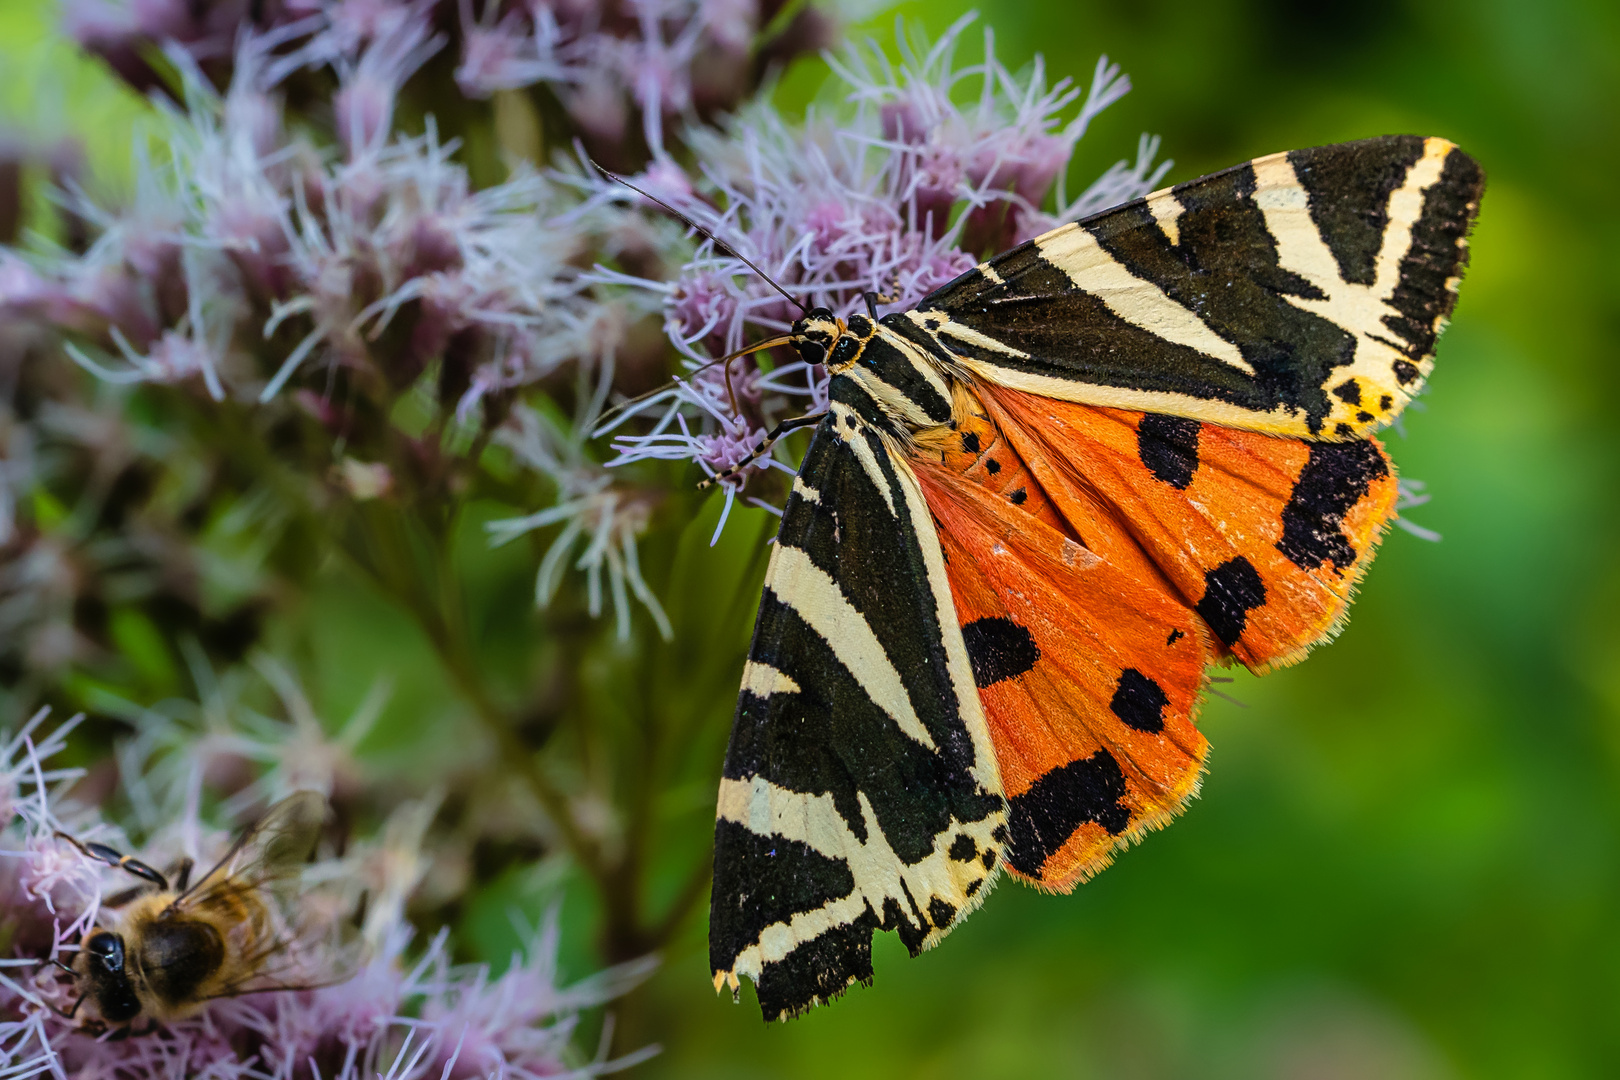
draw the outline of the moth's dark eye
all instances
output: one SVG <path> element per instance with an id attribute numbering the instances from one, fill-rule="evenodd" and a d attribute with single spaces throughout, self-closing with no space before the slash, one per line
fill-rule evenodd
<path id="1" fill-rule="evenodd" d="M 795 338 L 792 343 L 804 361 L 809 364 L 821 364 L 825 361 L 826 349 L 823 344 L 809 337 L 801 336 Z"/>

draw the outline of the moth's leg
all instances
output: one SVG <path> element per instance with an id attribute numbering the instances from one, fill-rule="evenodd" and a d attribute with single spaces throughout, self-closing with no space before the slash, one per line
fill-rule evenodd
<path id="1" fill-rule="evenodd" d="M 746 458 L 729 468 L 700 482 L 698 486 L 701 489 L 723 482 L 739 474 L 750 465 L 770 452 L 775 442 L 788 433 L 794 430 L 819 423 L 826 414 L 822 412 L 785 420 L 777 424 L 768 434 L 764 442 Z"/>
<path id="2" fill-rule="evenodd" d="M 59 831 L 54 835 L 72 844 L 88 857 L 119 869 L 158 886 L 162 890 L 168 891 L 169 886 L 168 880 L 163 874 L 147 864 L 124 854 L 109 846 L 93 842 L 85 842 Z"/>

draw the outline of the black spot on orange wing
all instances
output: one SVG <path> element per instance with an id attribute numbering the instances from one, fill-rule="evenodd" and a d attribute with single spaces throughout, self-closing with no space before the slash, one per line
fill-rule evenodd
<path id="1" fill-rule="evenodd" d="M 992 475 L 999 473 L 1001 469 L 1001 465 L 998 460 L 991 458 L 986 461 L 985 466 L 988 473 Z"/>
<path id="2" fill-rule="evenodd" d="M 1266 591 L 1259 574 L 1247 557 L 1237 556 L 1205 574 L 1205 594 L 1195 608 L 1219 639 L 1228 646 L 1233 645 L 1242 634 L 1247 622 L 1247 613 L 1265 603 Z"/>
<path id="3" fill-rule="evenodd" d="M 1168 697 L 1158 683 L 1134 668 L 1128 668 L 1122 672 L 1110 704 L 1111 711 L 1126 725 L 1136 730 L 1157 735 L 1164 730 L 1163 712 L 1169 703 Z"/>
<path id="4" fill-rule="evenodd" d="M 1182 491 L 1191 484 L 1198 465 L 1198 444 L 1200 424 L 1197 420 L 1147 412 L 1142 417 L 1137 428 L 1139 459 L 1156 479 Z"/>
<path id="5" fill-rule="evenodd" d="M 1012 843 L 1006 857 L 1008 864 L 1021 873 L 1038 879 L 1043 864 L 1063 847 L 1075 830 L 1087 822 L 1096 823 L 1113 836 L 1123 833 L 1129 823 L 1130 811 L 1122 802 L 1127 793 L 1125 777 L 1116 759 L 1105 749 L 1042 775 L 1027 791 L 1009 800 L 1009 826 Z"/>
<path id="6" fill-rule="evenodd" d="M 1022 505 L 1028 499 L 1028 494 L 1025 488 L 1021 487 L 1009 493 L 1008 498 L 1014 505 Z"/>
<path id="7" fill-rule="evenodd" d="M 961 435 L 961 444 L 963 452 L 977 455 L 980 451 L 980 440 L 978 432 L 974 431 L 966 432 Z"/>
<path id="8" fill-rule="evenodd" d="M 962 627 L 962 633 L 977 687 L 982 689 L 1025 673 L 1033 668 L 1041 654 L 1029 630 L 1007 618 L 996 616 L 972 621 Z"/>
<path id="9" fill-rule="evenodd" d="M 1372 483 L 1389 475 L 1387 463 L 1376 445 L 1366 439 L 1352 442 L 1311 444 L 1309 458 L 1282 513 L 1283 533 L 1275 546 L 1296 566 L 1309 571 L 1331 562 L 1340 577 L 1355 561 L 1358 554 L 1341 531 L 1345 515 L 1367 494 Z"/>

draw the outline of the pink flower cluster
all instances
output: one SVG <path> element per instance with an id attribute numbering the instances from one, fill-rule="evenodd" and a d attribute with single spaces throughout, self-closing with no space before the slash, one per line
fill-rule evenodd
<path id="1" fill-rule="evenodd" d="M 867 291 L 881 295 L 883 311 L 908 307 L 984 258 L 1053 227 L 1149 192 L 1170 164 L 1153 162 L 1157 141 L 1143 137 L 1134 163 L 1119 162 L 1073 198 L 1065 188 L 1070 157 L 1094 116 L 1130 89 L 1119 69 L 1101 58 L 1086 92 L 1063 80 L 1048 86 L 1041 63 L 1018 75 L 997 61 L 988 29 L 979 62 L 960 66 L 956 54 L 970 15 L 933 44 L 903 45 L 898 65 L 874 42 L 832 61 L 843 101 L 791 124 L 766 104 L 746 109 L 722 130 L 690 130 L 683 137 L 698 161 L 690 173 L 663 153 L 634 182 L 749 260 L 807 305 L 852 311 Z M 774 288 L 706 239 L 674 281 L 645 281 L 602 271 L 603 279 L 636 284 L 662 295 L 667 330 L 694 373 L 631 411 L 654 419 L 649 428 L 617 436 L 618 464 L 650 459 L 693 460 L 712 476 L 749 458 L 778 420 L 824 408 L 824 376 L 785 352 L 768 366 L 751 357 L 732 363 L 729 384 L 719 368 L 695 371 L 708 360 L 786 330 L 799 313 Z M 604 179 L 594 185 L 596 200 L 636 200 L 625 188 Z M 727 487 L 732 495 L 755 473 L 789 466 L 767 456 Z"/>
<path id="2" fill-rule="evenodd" d="M 648 148 L 663 146 L 665 122 L 673 118 L 710 115 L 737 106 L 752 88 L 756 73 L 769 62 L 831 44 L 831 24 L 815 7 L 801 6 L 779 27 L 771 24 L 786 5 L 782 0 L 624 0 L 623 4 L 596 0 L 461 0 L 462 54 L 455 78 L 470 98 L 544 82 L 552 86 L 595 153 L 614 159 L 626 156 L 614 151 L 640 135 Z M 632 131 L 636 112 L 641 113 L 642 131 Z"/>
<path id="3" fill-rule="evenodd" d="M 354 64 L 367 48 L 414 34 L 425 40 L 454 40 L 459 58 L 454 77 L 465 96 L 475 98 L 543 83 L 553 89 L 595 153 L 626 162 L 660 140 L 667 119 L 714 115 L 743 101 L 770 65 L 832 43 L 833 22 L 818 9 L 781 0 L 219 0 L 201 5 L 192 0 L 65 0 L 65 21 L 70 34 L 143 92 L 164 85 L 144 53 L 154 42 L 174 42 L 213 74 L 226 71 L 241 29 L 302 40 L 295 63 Z"/>
<path id="4" fill-rule="evenodd" d="M 488 393 L 528 384 L 571 359 L 598 359 L 603 311 L 589 299 L 576 267 L 594 223 L 575 214 L 565 229 L 551 219 L 565 209 L 556 185 L 521 167 L 508 181 L 476 191 L 431 122 L 420 136 L 394 134 L 393 105 L 404 81 L 444 43 L 415 21 L 370 40 L 352 63 L 340 58 L 333 117 L 343 151 L 335 158 L 288 129 L 275 88 L 290 66 L 276 36 L 245 38 L 237 50 L 232 88 L 220 97 L 186 51 L 171 46 L 169 56 L 185 78 L 185 107 L 170 110 L 163 132 L 169 163 L 142 167 L 133 204 L 120 214 L 104 211 L 80 195 L 74 203 L 101 231 L 85 255 L 27 260 L 10 252 L 0 256 L 0 314 L 37 318 L 71 334 L 78 362 L 112 382 L 196 383 L 212 397 L 271 399 L 306 371 L 342 368 L 396 391 L 409 386 L 433 360 L 442 361 L 440 389 L 463 416 Z"/>
<path id="5" fill-rule="evenodd" d="M 559 986 L 556 963 L 559 933 L 555 917 L 547 918 L 503 974 L 450 964 L 443 935 L 414 950 L 402 902 L 422 874 L 420 814 L 408 803 L 394 817 L 416 819 L 417 827 L 387 827 L 379 841 L 354 845 L 342 859 L 329 857 L 308 867 L 297 900 L 300 932 L 288 961 L 312 983 L 340 975 L 341 981 L 311 989 L 262 993 L 214 1001 L 199 1015 L 120 1042 L 83 1031 L 59 1015 L 77 993 L 71 979 L 45 961 L 69 961 L 89 928 L 117 924 L 103 903 L 134 879 L 87 857 L 54 834 L 59 831 L 128 849 L 122 834 L 68 794 L 83 770 L 51 769 L 48 760 L 64 750 L 77 718 L 36 741 L 49 715 L 44 710 L 0 745 L 0 892 L 8 933 L 8 955 L 0 960 L 0 1076 L 166 1080 L 200 1076 L 265 1080 L 422 1080 L 606 1075 L 628 1067 L 657 1052 L 649 1048 L 616 1058 L 581 1058 L 570 1047 L 580 1012 L 619 996 L 649 974 L 651 961 L 623 965 L 569 986 Z M 138 854 L 162 866 L 162 855 L 190 854 L 204 866 L 226 848 L 231 837 L 198 818 L 198 775 L 193 771 L 178 785 L 135 780 L 131 799 L 145 805 L 156 826 Z M 383 905 L 368 911 L 362 949 L 333 947 L 321 927 L 347 918 L 362 890 Z"/>

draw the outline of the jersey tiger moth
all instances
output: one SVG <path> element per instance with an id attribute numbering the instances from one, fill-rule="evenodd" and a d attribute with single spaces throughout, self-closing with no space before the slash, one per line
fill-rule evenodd
<path id="1" fill-rule="evenodd" d="M 807 362 L 827 365 L 830 401 L 798 470 L 771 557 L 718 797 L 710 946 L 715 989 L 752 980 L 766 1019 L 792 1017 L 870 978 L 873 931 L 894 930 L 914 955 L 938 941 L 982 900 L 1000 871 L 1062 893 L 1106 867 L 1115 852 L 1174 816 L 1197 790 L 1208 745 L 1193 723 L 1210 664 L 1235 659 L 1257 673 L 1295 660 L 1336 631 L 1397 500 L 1394 468 L 1373 433 L 1396 418 L 1430 373 L 1435 341 L 1453 307 L 1485 178 L 1476 161 L 1444 139 L 1394 136 L 1268 156 L 1148 196 L 1043 235 L 971 269 L 909 310 L 879 318 L 809 310 L 788 339 Z"/>

